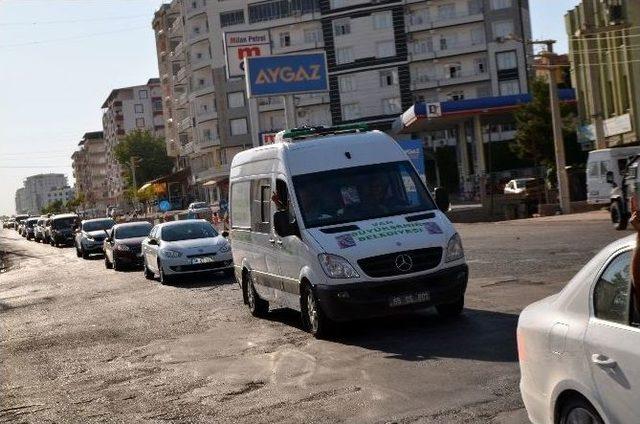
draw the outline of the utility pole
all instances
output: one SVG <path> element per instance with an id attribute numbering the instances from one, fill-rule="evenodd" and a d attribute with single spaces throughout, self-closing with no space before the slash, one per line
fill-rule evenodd
<path id="1" fill-rule="evenodd" d="M 552 118 L 557 179 L 560 208 L 562 213 L 566 214 L 570 213 L 570 197 L 565 155 L 564 142 L 562 131 L 562 121 L 560 109 L 557 84 L 554 69 L 551 62 L 553 55 L 554 57 L 553 46 L 556 40 L 546 40 L 532 43 L 547 45 L 547 51 L 542 54 L 542 57 L 547 59 L 547 71 L 550 94 L 550 106 Z"/>
<path id="2" fill-rule="evenodd" d="M 143 160 L 135 156 L 131 156 L 130 161 L 130 165 L 132 174 L 132 178 L 134 193 L 134 208 L 136 207 L 138 202 L 137 189 L 136 170 L 136 166 L 138 166 L 142 161 Z"/>

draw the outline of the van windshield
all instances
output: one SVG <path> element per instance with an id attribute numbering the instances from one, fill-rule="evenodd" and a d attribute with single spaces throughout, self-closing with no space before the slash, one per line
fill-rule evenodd
<path id="1" fill-rule="evenodd" d="M 435 205 L 415 170 L 408 161 L 388 163 L 333 170 L 301 175 L 293 177 L 293 184 L 306 228 L 318 227 L 404 214 L 435 209 Z"/>

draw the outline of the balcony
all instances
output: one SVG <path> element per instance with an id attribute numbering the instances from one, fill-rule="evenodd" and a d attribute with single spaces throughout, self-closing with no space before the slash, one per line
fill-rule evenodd
<path id="1" fill-rule="evenodd" d="M 284 104 L 281 97 L 276 97 L 272 98 L 268 97 L 258 98 L 258 110 L 261 112 L 280 110 L 284 109 Z"/>
<path id="2" fill-rule="evenodd" d="M 178 107 L 181 108 L 185 107 L 187 105 L 188 101 L 188 97 L 187 93 L 183 93 L 179 96 L 178 97 Z"/>
<path id="3" fill-rule="evenodd" d="M 214 87 L 212 83 L 211 82 L 207 82 L 207 83 L 200 85 L 198 85 L 192 89 L 191 96 L 194 97 L 202 95 L 211 93 L 214 91 Z"/>
<path id="4" fill-rule="evenodd" d="M 182 119 L 178 125 L 178 130 L 180 131 L 184 131 L 192 126 L 192 119 L 191 117 L 187 117 L 183 119 Z"/>
<path id="5" fill-rule="evenodd" d="M 192 45 L 201 41 L 206 40 L 207 40 L 209 36 L 209 32 L 207 31 L 202 31 L 202 30 L 198 32 L 192 32 L 189 36 L 188 41 L 190 45 Z"/>
<path id="6" fill-rule="evenodd" d="M 313 93 L 315 94 L 309 94 L 299 97 L 298 96 L 297 106 L 309 106 L 322 104 L 326 104 L 330 102 L 329 95 L 327 94 Z"/>
<path id="7" fill-rule="evenodd" d="M 188 19 L 190 19 L 202 13 L 206 13 L 206 6 L 200 1 L 196 1 L 195 3 L 195 7 L 193 7 L 193 3 L 189 3 L 187 6 L 186 17 Z"/>
<path id="8" fill-rule="evenodd" d="M 405 17 L 406 27 L 407 32 L 412 32 L 429 30 L 443 27 L 460 25 L 469 23 L 480 22 L 484 20 L 484 14 L 480 12 L 475 13 L 463 12 L 447 14 L 438 15 L 437 17 L 426 16 L 419 14 L 410 14 Z"/>
<path id="9" fill-rule="evenodd" d="M 114 119 L 118 122 L 122 122 L 124 119 L 123 115 L 121 114 L 115 114 Z"/>
<path id="10" fill-rule="evenodd" d="M 204 58 L 194 59 L 191 63 L 191 71 L 195 71 L 204 67 L 209 66 L 213 64 L 213 62 L 212 58 L 208 57 L 202 57 Z"/>
<path id="11" fill-rule="evenodd" d="M 424 45 L 424 43 L 419 44 L 414 42 L 410 47 L 411 52 L 409 54 L 410 61 L 417 61 L 448 57 L 485 51 L 487 48 L 486 42 L 451 43 L 441 44 L 437 50 Z"/>
<path id="12" fill-rule="evenodd" d="M 196 114 L 196 123 L 199 123 L 215 119 L 218 117 L 217 111 L 215 110 L 210 110 L 206 111 L 202 111 Z"/>
<path id="13" fill-rule="evenodd" d="M 488 72 L 458 72 L 453 75 L 448 77 L 442 76 L 419 75 L 412 79 L 411 84 L 411 90 L 429 89 L 432 88 L 449 86 L 489 80 L 490 76 Z"/>
<path id="14" fill-rule="evenodd" d="M 182 66 L 178 71 L 175 76 L 175 81 L 179 82 L 177 83 L 182 83 L 184 79 L 186 76 L 186 67 L 184 66 Z"/>
<path id="15" fill-rule="evenodd" d="M 174 37 L 182 37 L 184 28 L 182 22 L 180 18 L 176 18 L 178 19 L 175 19 L 168 31 L 169 37 L 173 38 Z"/>
<path id="16" fill-rule="evenodd" d="M 278 46 L 274 41 L 273 54 L 285 54 L 298 51 L 312 49 L 317 49 L 324 48 L 324 42 L 322 41 L 310 42 L 306 42 L 301 42 L 295 43 L 288 46 Z"/>
<path id="17" fill-rule="evenodd" d="M 182 154 L 185 155 L 193 154 L 194 152 L 194 145 L 193 141 L 192 141 L 182 145 L 181 151 L 182 149 Z"/>

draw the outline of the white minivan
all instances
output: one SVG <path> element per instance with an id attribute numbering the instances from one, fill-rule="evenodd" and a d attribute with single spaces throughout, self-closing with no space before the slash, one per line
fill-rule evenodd
<path id="1" fill-rule="evenodd" d="M 317 337 L 325 336 L 334 322 L 384 315 L 435 306 L 440 314 L 449 318 L 462 313 L 468 274 L 460 237 L 442 210 L 449 210 L 448 197 L 442 189 L 436 189 L 435 202 L 403 150 L 389 135 L 379 131 L 368 131 L 363 126 L 288 130 L 278 133 L 275 143 L 243 151 L 233 158 L 230 173 L 230 211 L 231 241 L 236 277 L 242 288 L 244 300 L 254 316 L 264 315 L 271 304 L 300 311 L 305 328 Z"/>
<path id="2" fill-rule="evenodd" d="M 613 174 L 608 178 L 612 178 L 614 183 L 619 184 L 621 180 L 621 171 L 624 170 L 630 158 L 640 154 L 640 146 L 632 146 L 630 147 L 618 147 L 602 149 L 590 151 L 588 155 L 586 181 L 587 179 L 587 200 L 589 204 L 599 204 L 608 205 L 611 201 L 611 192 L 613 187 L 611 183 L 607 181 L 607 175 L 610 171 Z"/>

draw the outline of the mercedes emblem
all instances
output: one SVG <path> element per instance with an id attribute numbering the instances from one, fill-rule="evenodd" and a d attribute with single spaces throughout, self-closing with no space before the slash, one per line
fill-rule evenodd
<path id="1" fill-rule="evenodd" d="M 395 261 L 395 265 L 397 269 L 403 272 L 408 272 L 413 267 L 413 263 L 412 259 L 409 255 L 405 254 L 401 254 L 396 257 Z"/>

